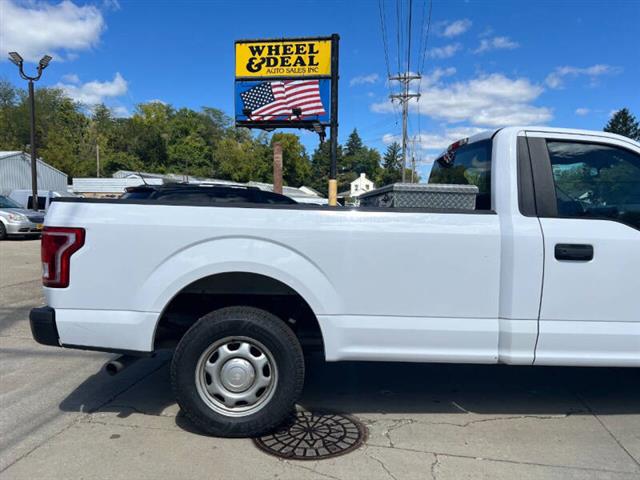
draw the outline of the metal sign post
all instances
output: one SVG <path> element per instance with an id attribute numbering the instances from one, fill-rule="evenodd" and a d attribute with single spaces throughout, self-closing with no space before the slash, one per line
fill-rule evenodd
<path id="1" fill-rule="evenodd" d="M 331 108 L 330 131 L 330 160 L 331 158 L 328 188 L 328 202 L 329 206 L 337 206 L 337 148 L 338 126 L 338 82 L 339 78 L 338 71 L 339 47 L 339 34 L 333 34 L 331 38 L 332 45 L 331 52 Z"/>

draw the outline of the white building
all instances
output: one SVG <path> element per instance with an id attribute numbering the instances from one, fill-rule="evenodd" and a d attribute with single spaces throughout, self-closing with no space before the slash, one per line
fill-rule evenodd
<path id="1" fill-rule="evenodd" d="M 374 182 L 368 179 L 365 173 L 361 173 L 360 176 L 350 183 L 350 196 L 353 198 L 360 196 L 363 193 L 373 190 L 375 187 Z"/>
<path id="2" fill-rule="evenodd" d="M 31 168 L 31 161 L 30 154 L 19 151 L 2 151 L 0 154 L 0 194 L 8 194 L 14 190 L 30 190 L 32 187 Z M 67 193 L 67 175 L 55 168 L 45 163 L 42 159 L 37 159 L 37 174 L 38 190 L 56 191 L 62 193 Z"/>

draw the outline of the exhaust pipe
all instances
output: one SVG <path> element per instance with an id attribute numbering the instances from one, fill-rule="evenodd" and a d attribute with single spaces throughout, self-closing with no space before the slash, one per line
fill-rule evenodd
<path id="1" fill-rule="evenodd" d="M 116 375 L 129 366 L 138 361 L 141 357 L 134 356 L 128 355 L 123 355 L 110 361 L 105 365 L 105 369 L 106 373 L 112 376 Z"/>

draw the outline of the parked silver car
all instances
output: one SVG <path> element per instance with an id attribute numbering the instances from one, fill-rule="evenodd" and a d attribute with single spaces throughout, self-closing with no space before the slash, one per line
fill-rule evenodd
<path id="1" fill-rule="evenodd" d="M 7 197 L 0 195 L 0 240 L 7 238 L 9 236 L 33 236 L 40 235 L 42 231 L 44 219 L 44 213 L 22 208 L 19 204 Z"/>

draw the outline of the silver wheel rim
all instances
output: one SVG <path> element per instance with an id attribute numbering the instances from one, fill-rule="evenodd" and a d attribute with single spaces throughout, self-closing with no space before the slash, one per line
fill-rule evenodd
<path id="1" fill-rule="evenodd" d="M 225 416 L 241 417 L 253 414 L 265 406 L 274 394 L 277 381 L 277 368 L 272 354 L 261 342 L 245 337 L 226 337 L 215 342 L 203 352 L 198 361 L 196 369 L 196 387 L 201 398 L 211 409 Z"/>

